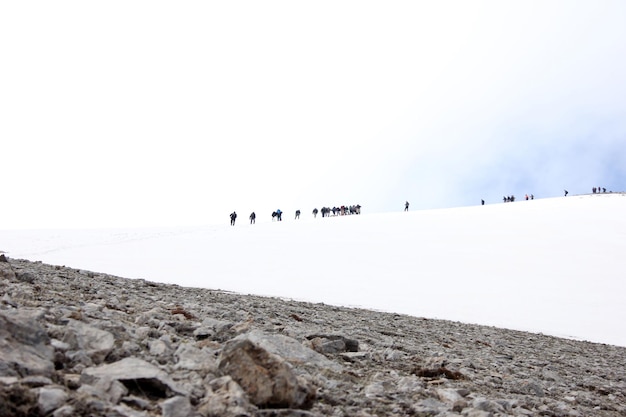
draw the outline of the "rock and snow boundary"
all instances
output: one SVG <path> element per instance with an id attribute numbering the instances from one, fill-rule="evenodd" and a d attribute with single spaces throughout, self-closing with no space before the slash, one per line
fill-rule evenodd
<path id="1" fill-rule="evenodd" d="M 154 416 L 175 417 L 198 416 L 498 416 L 626 416 L 626 348 L 468 324 L 358 309 L 162 284 L 0 256 L 0 416 Z"/>

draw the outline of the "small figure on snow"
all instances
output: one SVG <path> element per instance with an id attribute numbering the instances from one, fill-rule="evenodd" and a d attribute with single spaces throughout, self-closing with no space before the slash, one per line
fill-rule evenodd
<path id="1" fill-rule="evenodd" d="M 236 219 L 237 215 L 235 211 L 234 212 L 230 214 L 230 222 L 231 226 L 234 226 L 235 224 Z"/>
<path id="2" fill-rule="evenodd" d="M 407 201 L 406 200 L 405 205 L 404 211 L 408 211 L 409 209 L 409 202 Z"/>
<path id="3" fill-rule="evenodd" d="M 299 219 L 301 212 L 300 210 L 296 210 L 295 215 L 295 219 Z"/>
<path id="4" fill-rule="evenodd" d="M 249 215 L 250 220 L 250 224 L 255 224 L 256 215 L 255 212 L 252 212 L 250 216 Z"/>

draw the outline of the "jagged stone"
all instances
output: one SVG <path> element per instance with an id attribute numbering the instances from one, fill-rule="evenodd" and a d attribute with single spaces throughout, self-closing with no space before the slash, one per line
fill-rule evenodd
<path id="1" fill-rule="evenodd" d="M 76 411 L 74 407 L 70 405 L 65 405 L 57 409 L 52 413 L 52 417 L 72 417 L 76 416 Z"/>
<path id="2" fill-rule="evenodd" d="M 21 379 L 20 383 L 27 387 L 34 388 L 40 387 L 53 384 L 52 379 L 44 376 L 38 375 L 34 375 L 32 376 L 27 376 Z"/>
<path id="3" fill-rule="evenodd" d="M 132 357 L 123 359 L 115 363 L 102 365 L 98 367 L 91 367 L 84 370 L 81 376 L 82 383 L 92 383 L 104 378 L 120 381 L 126 385 L 130 392 L 136 392 L 142 395 L 146 395 L 151 397 L 166 398 L 176 394 L 185 395 L 189 394 L 181 388 L 173 381 L 168 377 L 167 373 L 155 366 L 141 359 Z"/>
<path id="4" fill-rule="evenodd" d="M 36 278 L 35 275 L 29 272 L 25 272 L 25 273 L 16 274 L 17 281 L 18 280 L 22 282 L 31 284 L 35 282 Z"/>
<path id="5" fill-rule="evenodd" d="M 258 406 L 265 407 L 309 408 L 315 397 L 314 387 L 307 381 L 295 374 L 292 367 L 281 357 L 271 353 L 251 339 L 243 337 L 234 339 L 225 346 L 220 356 L 218 368 L 223 375 L 230 375 L 247 393 L 252 403 Z M 255 338 L 256 340 L 260 339 L 258 333 Z"/>
<path id="6" fill-rule="evenodd" d="M 44 415 L 63 406 L 69 397 L 68 393 L 62 388 L 58 387 L 44 387 L 39 389 L 38 398 L 38 404 L 40 412 Z"/>
<path id="7" fill-rule="evenodd" d="M 78 321 L 70 319 L 66 327 L 66 331 L 63 340 L 71 345 L 71 349 L 81 351 L 91 358 L 94 364 L 98 364 L 102 362 L 106 356 L 110 353 L 114 346 L 115 339 L 111 333 Z"/>
<path id="8" fill-rule="evenodd" d="M 307 336 L 307 339 L 311 341 L 312 348 L 316 351 L 323 354 L 331 354 L 349 352 L 359 352 L 359 345 L 358 341 L 341 335 L 318 335 L 316 334 Z"/>
<path id="9" fill-rule="evenodd" d="M 217 372 L 217 359 L 214 351 L 212 351 L 207 348 L 200 349 L 189 344 L 180 344 L 173 357 L 177 358 L 177 362 L 174 367 L 174 369 L 197 371 L 201 372 L 203 374 L 210 372 Z"/>
<path id="10" fill-rule="evenodd" d="M 303 364 L 315 367 L 328 369 L 336 372 L 340 372 L 344 369 L 337 363 L 330 360 L 323 355 L 309 348 L 302 343 L 290 337 L 279 334 L 271 334 L 257 330 L 253 330 L 238 337 L 242 339 L 247 339 L 266 350 L 283 358 L 294 365 Z"/>
<path id="11" fill-rule="evenodd" d="M 0 262 L 0 278 L 12 281 L 16 280 L 16 275 L 11 266 L 11 264 L 5 261 L 6 262 Z"/>
<path id="12" fill-rule="evenodd" d="M 45 330 L 34 318 L 41 312 L 24 309 L 18 309 L 11 311 L 0 311 L 0 376 L 22 376 L 35 375 L 52 376 L 54 370 L 53 357 L 53 348 L 49 345 L 50 340 Z"/>
<path id="13" fill-rule="evenodd" d="M 192 407 L 188 397 L 180 396 L 175 396 L 164 401 L 160 403 L 160 407 L 162 412 L 162 417 L 189 417 L 192 412 Z"/>
<path id="14" fill-rule="evenodd" d="M 249 402 L 247 394 L 237 382 L 235 382 L 231 376 L 224 376 L 210 381 L 206 395 L 198 408 L 198 412 L 204 417 L 246 417 L 255 415 L 256 407 Z"/>

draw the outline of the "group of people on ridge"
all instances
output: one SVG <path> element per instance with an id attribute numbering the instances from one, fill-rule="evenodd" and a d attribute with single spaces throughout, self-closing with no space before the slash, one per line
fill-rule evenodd
<path id="1" fill-rule="evenodd" d="M 357 204 L 352 206 L 343 206 L 330 208 L 328 207 L 324 207 L 320 210 L 314 208 L 312 212 L 315 219 L 318 213 L 322 212 L 322 217 L 327 217 L 331 215 L 335 216 L 340 215 L 360 214 L 361 210 L 361 206 Z M 272 221 L 282 221 L 282 216 L 283 212 L 279 209 L 272 213 Z M 230 222 L 231 226 L 234 226 L 236 221 L 237 215 L 234 210 L 230 215 Z M 255 224 L 256 220 L 256 213 L 252 212 L 249 217 L 250 224 Z M 299 209 L 295 211 L 295 219 L 300 219 L 301 212 Z"/>
<path id="2" fill-rule="evenodd" d="M 317 208 L 312 211 L 315 218 L 320 211 L 322 216 L 323 217 L 328 217 L 332 214 L 333 216 L 342 215 L 348 215 L 361 214 L 361 206 L 357 204 L 358 205 L 352 205 L 348 206 L 342 205 L 339 207 L 322 207 L 319 212 Z"/>

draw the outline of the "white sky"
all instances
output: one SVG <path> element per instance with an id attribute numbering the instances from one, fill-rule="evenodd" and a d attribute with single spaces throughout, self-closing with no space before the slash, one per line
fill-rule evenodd
<path id="1" fill-rule="evenodd" d="M 401 210 L 406 199 L 416 208 L 438 208 L 501 201 L 503 195 L 531 193 L 543 197 L 590 192 L 594 185 L 621 192 L 626 189 L 626 8 L 624 1 L 503 1 L 377 2 L 358 1 L 284 2 L 123 1 L 100 2 L 66 1 L 1 2 L 0 9 L 0 172 L 3 188 L 0 228 L 147 226 L 227 223 L 233 209 L 246 218 L 252 210 L 265 220 L 277 207 L 288 213 L 341 204 L 361 204 L 367 213 Z"/>
<path id="2" fill-rule="evenodd" d="M 22 258 L 134 278 L 252 294 L 276 296 L 335 305 L 355 306 L 422 317 L 456 320 L 625 346 L 626 292 L 624 245 L 626 234 L 626 194 L 562 197 L 480 206 L 312 219 L 312 215 L 250 225 L 242 218 L 234 226 L 224 225 L 177 228 L 70 230 L 11 230 L 0 233 L 0 247 L 10 258 Z"/>

